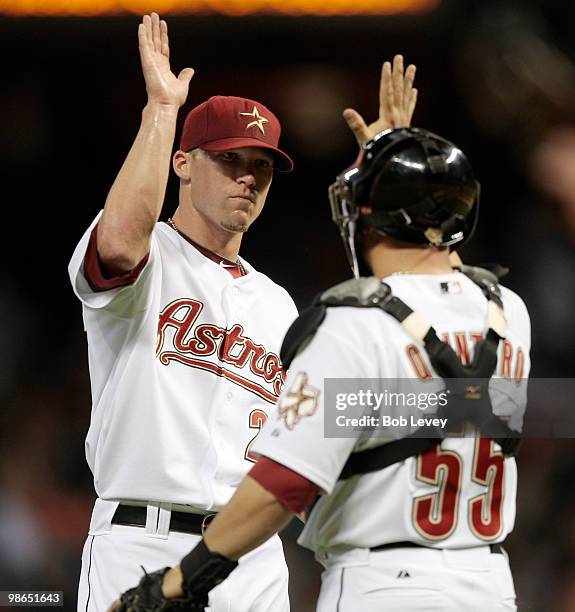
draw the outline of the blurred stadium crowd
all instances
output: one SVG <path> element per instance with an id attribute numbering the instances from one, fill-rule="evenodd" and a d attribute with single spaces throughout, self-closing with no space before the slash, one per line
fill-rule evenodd
<path id="1" fill-rule="evenodd" d="M 331 226 L 326 194 L 329 181 L 355 158 L 354 142 L 341 119 L 342 108 L 353 105 L 369 117 L 375 114 L 380 62 L 398 52 L 417 65 L 420 100 L 413 124 L 435 131 L 457 143 L 471 158 L 482 185 L 482 212 L 476 239 L 461 252 L 466 263 L 497 261 L 511 268 L 506 284 L 523 296 L 533 320 L 533 377 L 573 377 L 575 350 L 575 43 L 575 4 L 551 0 L 481 2 L 445 0 L 432 13 L 406 17 L 351 18 L 217 17 L 168 17 L 175 65 L 196 67 L 187 109 L 215 93 L 259 98 L 277 112 L 284 124 L 283 144 L 296 160 L 296 173 L 275 180 L 264 215 L 246 237 L 244 257 L 288 289 L 301 308 L 315 293 L 349 276 L 335 227 Z M 0 55 L 5 59 L 1 97 L 0 159 L 3 172 L 4 230 L 0 308 L 3 323 L 0 359 L 0 589 L 63 589 L 66 611 L 74 609 L 81 554 L 94 494 L 82 447 L 90 412 L 90 393 L 81 312 L 67 281 L 67 262 L 82 231 L 96 214 L 137 130 L 145 94 L 138 64 L 136 36 L 137 17 L 84 19 L 0 19 Z M 520 610 L 559 612 L 575 611 L 575 442 L 571 439 L 526 439 L 519 460 L 519 492 L 516 529 L 506 544 L 514 573 Z M 319 565 L 294 543 L 299 528 L 293 523 L 284 535 L 292 574 L 292 607 L 295 612 L 311 611 L 319 588 Z M 171 182 L 164 216 L 172 211 L 177 186 Z"/>

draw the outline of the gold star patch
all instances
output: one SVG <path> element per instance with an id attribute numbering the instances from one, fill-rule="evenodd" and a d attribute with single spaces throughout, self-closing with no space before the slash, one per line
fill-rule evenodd
<path id="1" fill-rule="evenodd" d="M 258 110 L 256 106 L 254 106 L 252 112 L 240 112 L 239 114 L 243 116 L 248 116 L 253 118 L 254 120 L 247 124 L 245 130 L 253 126 L 257 126 L 261 130 L 262 134 L 266 134 L 264 129 L 263 124 L 268 122 L 268 119 L 260 115 Z"/>
<path id="2" fill-rule="evenodd" d="M 279 405 L 279 414 L 288 429 L 292 430 L 303 417 L 312 415 L 316 412 L 318 398 L 320 391 L 312 386 L 308 384 L 308 375 L 300 371 L 297 375 L 289 391 L 281 399 Z"/>

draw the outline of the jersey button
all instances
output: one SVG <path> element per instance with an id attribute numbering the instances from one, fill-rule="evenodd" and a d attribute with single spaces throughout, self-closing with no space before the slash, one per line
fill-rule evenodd
<path id="1" fill-rule="evenodd" d="M 227 392 L 225 397 L 227 401 L 231 401 L 233 397 L 233 393 L 231 392 Z"/>
<path id="2" fill-rule="evenodd" d="M 239 289 L 237 287 L 233 287 L 232 292 L 234 296 L 240 295 L 239 294 Z"/>

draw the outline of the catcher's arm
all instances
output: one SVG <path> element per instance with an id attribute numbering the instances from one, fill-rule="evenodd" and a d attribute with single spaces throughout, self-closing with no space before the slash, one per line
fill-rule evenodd
<path id="1" fill-rule="evenodd" d="M 225 507 L 210 524 L 203 537 L 209 549 L 235 560 L 262 544 L 288 524 L 294 516 L 293 512 L 284 506 L 277 498 L 249 475 L 244 478 L 237 491 Z"/>
<path id="2" fill-rule="evenodd" d="M 360 147 L 383 131 L 392 128 L 409 127 L 417 101 L 417 89 L 413 88 L 416 69 L 415 65 L 410 64 L 404 72 L 404 63 L 403 56 L 398 54 L 393 58 L 393 64 L 385 61 L 382 67 L 379 94 L 379 118 L 367 126 L 362 116 L 354 109 L 348 108 L 343 111 L 343 116 L 347 124 L 353 133 Z"/>
<path id="3" fill-rule="evenodd" d="M 287 508 L 271 493 L 250 476 L 246 476 L 229 502 L 210 524 L 205 533 L 203 541 L 188 555 L 182 560 L 181 565 L 170 570 L 165 574 L 163 586 L 166 597 L 179 597 L 185 592 L 183 584 L 188 583 L 193 589 L 202 578 L 198 576 L 198 561 L 205 552 L 200 549 L 207 547 L 208 552 L 229 560 L 235 561 L 266 541 L 289 523 L 294 516 L 293 512 Z"/>

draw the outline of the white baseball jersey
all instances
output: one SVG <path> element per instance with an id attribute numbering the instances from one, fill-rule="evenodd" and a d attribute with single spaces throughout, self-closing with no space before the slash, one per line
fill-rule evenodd
<path id="1" fill-rule="evenodd" d="M 247 275 L 236 278 L 200 252 L 165 223 L 157 223 L 152 234 L 149 258 L 134 284 L 105 291 L 93 292 L 84 275 L 83 262 L 92 229 L 97 222 L 96 218 L 79 243 L 68 267 L 72 285 L 83 306 L 84 325 L 87 332 L 93 406 L 86 446 L 87 461 L 93 473 L 96 492 L 101 499 L 157 500 L 204 509 L 218 509 L 225 504 L 252 464 L 250 446 L 282 388 L 285 377 L 278 358 L 282 338 L 298 312 L 288 293 L 242 259 Z"/>
<path id="2" fill-rule="evenodd" d="M 430 390 L 442 389 L 442 382 L 434 373 L 423 345 L 413 340 L 393 317 L 376 308 L 337 307 L 328 309 L 326 318 L 311 342 L 292 362 L 283 397 L 254 445 L 254 450 L 294 470 L 319 486 L 323 492 L 312 511 L 300 539 L 301 544 L 319 553 L 338 553 L 355 548 L 370 548 L 387 543 L 409 541 L 432 547 L 452 549 L 471 547 L 502 541 L 512 529 L 515 515 L 516 465 L 514 458 L 504 458 L 497 444 L 488 439 L 473 437 L 451 437 L 443 441 L 441 446 L 378 471 L 338 482 L 338 477 L 351 452 L 386 443 L 371 432 L 357 432 L 355 437 L 328 438 L 324 434 L 324 379 L 344 378 L 399 379 L 429 377 Z M 391 286 L 393 293 L 433 325 L 439 337 L 449 342 L 465 364 L 472 357 L 475 343 L 486 333 L 487 302 L 479 287 L 461 273 L 439 275 L 394 275 L 383 279 Z M 520 298 L 510 290 L 502 288 L 505 315 L 508 322 L 507 338 L 500 343 L 497 370 L 489 388 L 495 414 L 509 418 L 512 428 L 521 424 L 526 402 L 525 385 L 505 385 L 516 389 L 502 402 L 501 380 L 525 379 L 529 373 L 530 323 L 526 309 Z"/>

